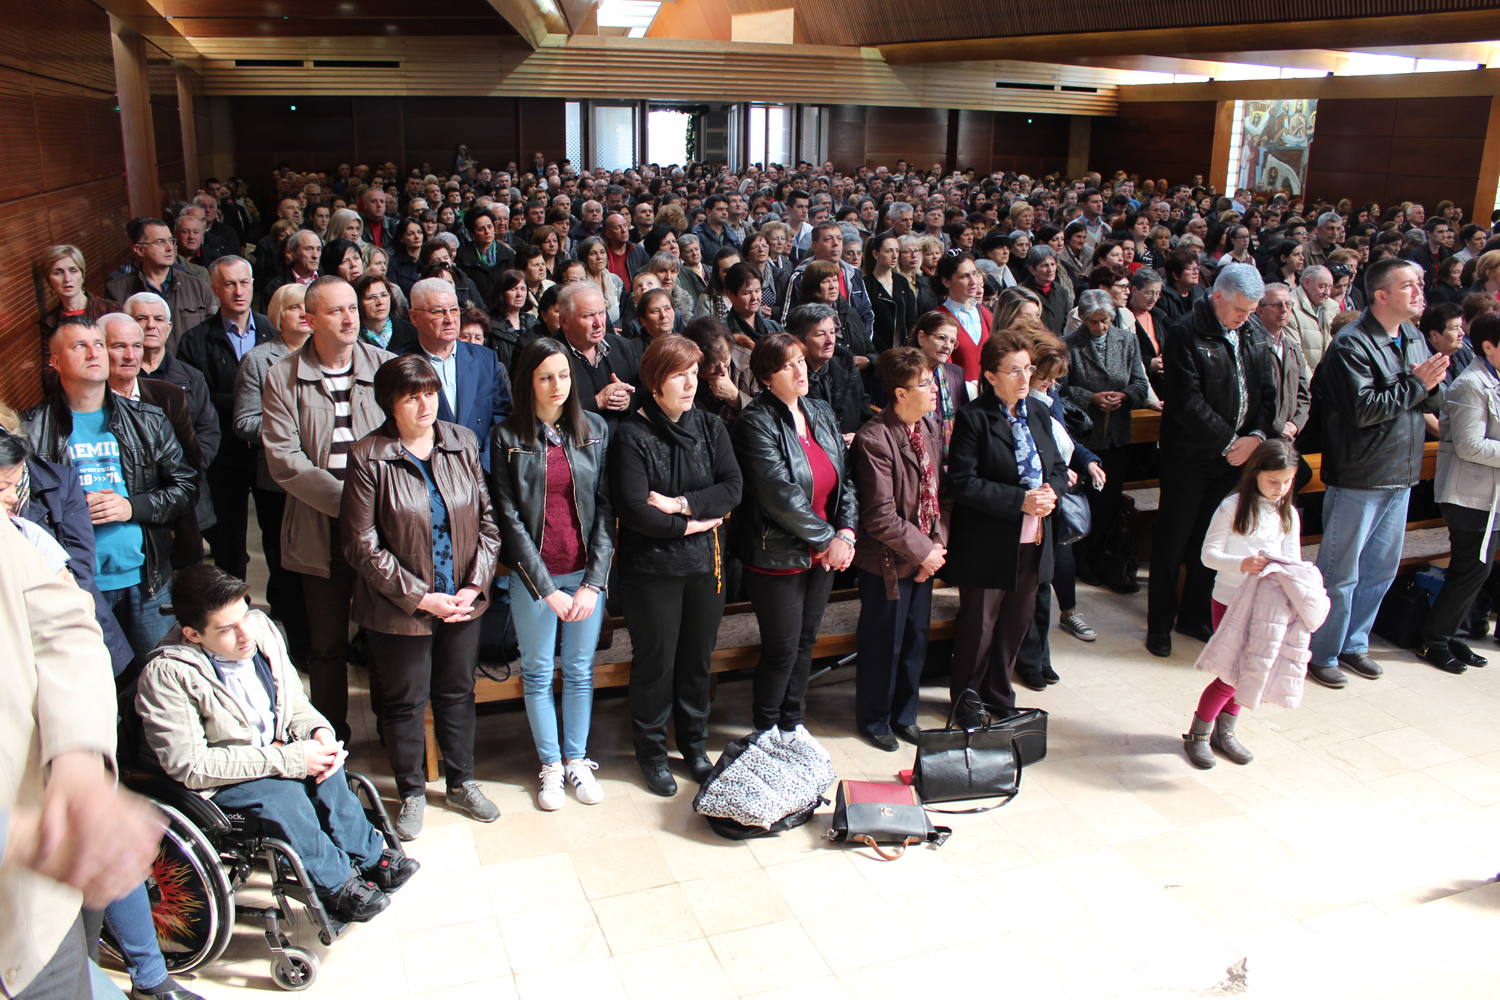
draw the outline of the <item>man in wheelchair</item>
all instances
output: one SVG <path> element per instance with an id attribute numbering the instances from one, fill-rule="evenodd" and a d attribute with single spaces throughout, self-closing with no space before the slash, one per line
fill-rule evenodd
<path id="1" fill-rule="evenodd" d="M 213 566 L 199 564 L 179 570 L 173 580 L 173 611 L 179 624 L 153 653 L 138 682 L 136 703 L 147 743 L 168 776 L 214 801 L 221 809 L 246 811 L 258 817 L 267 835 L 286 841 L 297 852 L 326 909 L 343 921 L 368 921 L 389 905 L 388 893 L 401 886 L 420 868 L 398 848 L 389 849 L 344 780 L 327 780 L 340 772 L 347 754 L 327 720 L 311 706 L 280 634 L 265 613 L 250 609 L 248 584 Z"/>

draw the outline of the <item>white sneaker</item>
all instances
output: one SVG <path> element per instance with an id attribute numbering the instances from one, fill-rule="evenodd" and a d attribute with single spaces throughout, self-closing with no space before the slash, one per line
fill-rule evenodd
<path id="1" fill-rule="evenodd" d="M 547 811 L 559 810 L 565 804 L 566 798 L 564 786 L 565 768 L 562 762 L 544 765 L 540 773 L 540 787 L 537 797 L 537 801 L 540 808 Z"/>
<path id="2" fill-rule="evenodd" d="M 799 742 L 804 743 L 812 747 L 826 759 L 831 759 L 829 754 L 805 727 L 799 723 L 792 732 L 782 732 L 781 737 L 784 742 Z"/>
<path id="3" fill-rule="evenodd" d="M 574 759 L 566 762 L 565 773 L 567 781 L 572 784 L 576 796 L 581 803 L 591 805 L 601 803 L 604 797 L 604 792 L 593 773 L 599 766 L 596 762 L 586 759 Z"/>

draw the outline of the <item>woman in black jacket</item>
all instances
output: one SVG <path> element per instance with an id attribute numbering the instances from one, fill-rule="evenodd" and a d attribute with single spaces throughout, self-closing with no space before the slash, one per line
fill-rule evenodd
<path id="1" fill-rule="evenodd" d="M 899 260 L 899 238 L 888 233 L 871 238 L 866 244 L 864 256 L 864 285 L 874 310 L 873 328 L 870 339 L 877 352 L 908 344 L 908 333 L 917 320 L 916 294 L 897 268 Z"/>
<path id="2" fill-rule="evenodd" d="M 536 331 L 538 320 L 536 314 L 527 312 L 529 292 L 526 287 L 526 275 L 519 270 L 509 269 L 501 274 L 492 291 L 488 310 L 490 321 L 486 344 L 494 349 L 508 372 L 513 368 L 514 361 L 523 347 L 540 334 Z"/>
<path id="3" fill-rule="evenodd" d="M 957 413 L 948 457 L 949 488 L 954 504 L 950 533 L 953 543 L 941 575 L 947 584 L 959 586 L 960 606 L 956 627 L 950 688 L 962 724 L 977 724 L 973 695 L 985 704 L 1015 707 L 1012 672 L 1031 620 L 1038 587 L 1051 580 L 1053 565 L 1051 514 L 1068 485 L 1067 467 L 1054 440 L 1049 405 L 1030 396 L 1031 346 L 1019 331 L 1001 329 L 989 337 L 981 350 L 982 395 Z"/>
<path id="4" fill-rule="evenodd" d="M 762 650 L 754 679 L 753 716 L 755 730 L 778 730 L 771 736 L 818 745 L 803 724 L 812 653 L 835 574 L 852 562 L 858 513 L 853 484 L 846 467 L 844 443 L 831 410 L 819 400 L 807 399 L 807 367 L 801 344 L 788 334 L 774 334 L 759 341 L 751 354 L 751 372 L 766 387 L 743 411 L 730 432 L 746 485 L 745 497 L 731 521 L 733 548 L 746 567 L 745 582 L 761 632 Z"/>
<path id="5" fill-rule="evenodd" d="M 649 790 L 659 795 L 672 796 L 678 788 L 668 766 L 667 729 L 669 716 L 675 721 L 676 742 L 695 782 L 702 784 L 714 767 L 706 752 L 710 661 L 725 603 L 721 533 L 722 520 L 741 500 L 741 475 L 724 422 L 694 407 L 702 351 L 686 337 L 671 334 L 652 340 L 641 357 L 638 390 L 646 393 L 639 410 L 622 422 L 610 449 L 611 487 L 619 525 L 617 544 L 621 605 L 630 630 L 633 653 L 629 692 L 636 757 Z"/>

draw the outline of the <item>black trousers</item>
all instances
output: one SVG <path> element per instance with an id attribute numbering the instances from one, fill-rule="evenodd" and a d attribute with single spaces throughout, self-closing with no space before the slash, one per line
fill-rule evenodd
<path id="1" fill-rule="evenodd" d="M 866 734 L 890 734 L 892 725 L 910 726 L 915 723 L 919 706 L 920 680 L 926 657 L 931 620 L 933 580 L 917 584 L 914 575 L 897 581 L 898 598 L 889 600 L 884 577 L 861 569 L 857 573 L 861 610 L 856 633 L 857 652 L 855 721 L 859 732 Z"/>
<path id="2" fill-rule="evenodd" d="M 1201 563 L 1201 551 L 1209 523 L 1220 502 L 1239 481 L 1241 471 L 1223 459 L 1185 460 L 1164 451 L 1161 458 L 1161 497 L 1153 532 L 1148 595 L 1148 633 L 1169 634 L 1175 625 L 1211 629 L 1210 600 L 1216 574 Z M 1176 589 L 1179 569 L 1186 564 L 1187 574 L 1180 608 Z"/>
<path id="3" fill-rule="evenodd" d="M 972 587 L 959 587 L 960 607 L 956 623 L 949 693 L 955 702 L 969 689 L 974 690 L 983 702 L 1009 708 L 1016 706 L 1012 675 L 1019 650 L 1030 626 L 1038 589 L 1038 573 L 1042 547 L 1035 545 L 1023 545 L 1020 552 L 1016 589 L 1010 591 Z"/>
<path id="4" fill-rule="evenodd" d="M 1017 655 L 1013 674 L 1038 679 L 1042 679 L 1045 668 L 1050 667 L 1050 642 L 1049 637 L 1052 602 L 1052 589 L 1056 581 L 1054 576 L 1054 584 L 1039 585 L 1030 623 Z M 1072 546 L 1055 546 L 1055 554 L 1065 551 Z"/>
<path id="5" fill-rule="evenodd" d="M 629 692 L 635 754 L 643 762 L 662 762 L 667 758 L 667 729 L 669 718 L 675 724 L 676 746 L 686 759 L 705 756 L 710 705 L 709 690 L 710 663 L 725 605 L 725 595 L 714 572 L 673 577 L 633 573 L 624 578 L 618 592 L 633 647 Z"/>
<path id="6" fill-rule="evenodd" d="M 1085 545 L 1090 556 L 1099 548 L 1116 549 L 1109 544 L 1120 536 L 1120 513 L 1123 495 L 1123 487 L 1129 465 L 1129 446 L 1101 449 L 1098 453 L 1101 469 L 1106 473 L 1106 481 L 1102 490 L 1095 490 L 1090 486 L 1084 491 L 1090 507 L 1091 529 L 1089 537 L 1078 544 Z M 1081 486 L 1088 482 L 1087 473 L 1080 473 Z"/>
<path id="7" fill-rule="evenodd" d="M 813 649 L 832 587 L 834 574 L 816 566 L 806 571 L 787 575 L 773 575 L 746 569 L 745 582 L 761 634 L 762 650 L 753 681 L 753 726 L 758 731 L 775 726 L 788 731 L 805 722 L 805 707 Z"/>
<path id="8" fill-rule="evenodd" d="M 272 617 L 280 621 L 286 632 L 290 654 L 297 664 L 303 663 L 310 647 L 310 634 L 300 575 L 284 568 L 281 559 L 281 529 L 287 496 L 284 492 L 257 487 L 252 489 L 269 577 L 266 588 L 266 596 Z"/>
<path id="9" fill-rule="evenodd" d="M 1453 639 L 1466 619 L 1476 596 L 1486 581 L 1496 557 L 1495 548 L 1500 545 L 1500 530 L 1491 535 L 1489 550 L 1481 560 L 1481 548 L 1486 540 L 1483 529 L 1469 530 L 1456 528 L 1450 524 L 1448 528 L 1450 539 L 1451 559 L 1444 584 L 1422 624 L 1421 635 L 1423 644 L 1445 643 Z"/>
<path id="10" fill-rule="evenodd" d="M 206 471 L 216 521 L 215 525 L 201 532 L 211 547 L 215 565 L 240 579 L 245 579 L 249 559 L 246 541 L 250 492 L 254 484 L 255 470 L 255 456 L 236 439 L 233 443 L 226 442 L 223 450 Z"/>
<path id="11" fill-rule="evenodd" d="M 346 561 L 341 548 L 339 519 L 330 518 L 329 577 L 302 574 L 303 595 L 310 632 L 310 646 L 305 668 L 310 678 L 310 699 L 313 705 L 332 725 L 338 739 L 347 741 L 351 731 L 347 721 L 348 703 L 348 667 L 347 662 L 349 619 L 355 572 Z"/>
<path id="12" fill-rule="evenodd" d="M 397 635 L 367 630 L 373 671 L 379 675 L 382 704 L 381 720 L 385 746 L 400 796 L 421 795 L 425 786 L 425 710 L 431 701 L 436 739 L 442 753 L 448 788 L 457 789 L 474 775 L 475 712 L 474 687 L 482 620 L 477 618 L 466 622 L 452 623 L 434 621 L 431 635 Z"/>

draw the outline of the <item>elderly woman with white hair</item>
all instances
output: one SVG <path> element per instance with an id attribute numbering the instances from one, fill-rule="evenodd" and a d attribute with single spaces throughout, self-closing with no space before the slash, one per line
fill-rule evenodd
<path id="1" fill-rule="evenodd" d="M 1091 289 L 1080 294 L 1078 306 L 1080 326 L 1063 339 L 1069 351 L 1068 390 L 1074 402 L 1088 412 L 1093 429 L 1078 442 L 1097 454 L 1106 477 L 1103 489 L 1088 493 L 1093 531 L 1087 542 L 1086 557 L 1097 578 L 1118 593 L 1133 593 L 1140 589 L 1123 556 L 1124 542 L 1118 521 L 1131 439 L 1131 410 L 1145 405 L 1150 389 L 1136 337 L 1116 323 L 1118 305 L 1109 290 Z"/>

